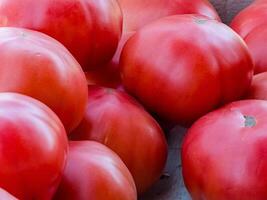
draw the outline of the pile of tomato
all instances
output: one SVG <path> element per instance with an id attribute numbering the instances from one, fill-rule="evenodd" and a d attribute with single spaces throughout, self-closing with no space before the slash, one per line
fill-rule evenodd
<path id="1" fill-rule="evenodd" d="M 184 182 L 193 200 L 267 200 L 267 0 L 257 0 L 238 14 L 229 26 L 223 23 L 212 5 L 206 0 L 67 0 L 0 0 L 0 200 L 135 200 L 160 179 L 167 161 L 168 147 L 163 127 L 167 124 L 184 126 L 189 128 L 183 141 L 181 156 Z"/>

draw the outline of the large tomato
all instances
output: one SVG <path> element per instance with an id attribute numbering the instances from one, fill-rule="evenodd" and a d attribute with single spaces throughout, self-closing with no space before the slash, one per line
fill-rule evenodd
<path id="1" fill-rule="evenodd" d="M 3 200 L 19 200 L 4 190 L 0 188 L 0 199 Z"/>
<path id="2" fill-rule="evenodd" d="M 252 99 L 267 100 L 267 72 L 262 73 L 258 74 L 253 77 L 252 84 L 248 92 L 247 97 L 247 98 Z"/>
<path id="3" fill-rule="evenodd" d="M 160 176 L 164 168 L 167 156 L 167 144 L 161 129 L 155 120 L 138 104 L 129 96 L 126 93 L 106 88 L 102 88 L 91 86 L 89 89 L 89 97 L 86 112 L 84 118 L 79 126 L 71 135 L 72 139 L 79 140 L 94 140 L 103 143 L 117 153 L 122 159 L 132 174 L 136 184 L 137 189 L 139 193 L 143 192 L 151 186 Z"/>
<path id="4" fill-rule="evenodd" d="M 54 200 L 137 200 L 136 188 L 132 177 L 129 171 L 125 165 L 117 155 L 102 144 L 91 141 L 80 141 L 78 142 L 70 142 L 70 147 L 67 162 L 62 181 L 55 196 Z"/>
<path id="5" fill-rule="evenodd" d="M 79 64 L 67 50 L 66 48 L 55 40 L 41 33 L 19 28 L 0 28 L 0 92 L 16 92 L 24 94 L 40 100 L 51 108 L 59 117 L 65 126 L 68 132 L 69 131 L 76 127 L 82 118 L 85 110 L 87 99 L 87 84 L 85 76 Z"/>
<path id="6" fill-rule="evenodd" d="M 55 192 L 59 184 L 65 163 L 67 154 L 68 146 L 66 133 L 62 124 L 56 115 L 46 106 L 40 102 L 32 98 L 23 95 L 12 93 L 0 93 L 0 179 L 0 187 L 6 190 L 21 200 L 27 200 L 31 199 L 46 200 L 51 199 Z"/>
<path id="7" fill-rule="evenodd" d="M 55 38 L 67 47 L 85 70 L 98 67 L 110 60 L 115 52 L 119 40 L 121 35 L 122 27 L 122 16 L 120 8 L 116 0 L 37 0 L 19 0 L 12 1 L 0 0 L 0 26 L 13 26 L 31 29 L 43 32 Z"/>
<path id="8" fill-rule="evenodd" d="M 246 101 L 235 102 L 228 105 L 203 117 L 194 124 L 189 130 L 183 143 L 182 150 L 182 159 L 183 175 L 186 186 L 191 194 L 193 200 L 253 200 L 266 200 L 267 198 L 267 139 L 267 101 L 259 100 L 244 100 Z"/>
<path id="9" fill-rule="evenodd" d="M 178 14 L 198 14 L 206 16 L 212 19 L 220 20 L 220 19 L 216 11 L 213 7 L 208 0 L 175 0 L 177 1 L 169 0 L 118 0 L 121 6 L 123 12 L 124 20 L 124 32 L 135 31 L 147 24 L 157 19 L 167 16 Z"/>
<path id="10" fill-rule="evenodd" d="M 121 80 L 119 70 L 119 60 L 121 55 L 121 51 L 126 42 L 133 34 L 136 30 L 153 21 L 160 18 L 171 15 L 178 14 L 188 14 L 192 13 L 199 14 L 206 16 L 212 19 L 216 19 L 220 21 L 220 19 L 217 13 L 211 4 L 206 0 L 175 0 L 177 1 L 169 0 L 118 0 L 121 6 L 123 12 L 124 18 L 124 28 L 122 37 L 119 43 L 119 46 L 111 62 L 100 70 L 92 71 L 87 73 L 88 82 L 91 84 L 95 84 L 107 87 L 111 87 L 116 88 L 121 86 Z"/>
<path id="11" fill-rule="evenodd" d="M 242 11 L 236 16 L 231 25 L 233 29 L 243 37 L 248 46 L 254 60 L 255 64 L 255 74 L 267 71 L 267 58 L 265 41 L 267 40 L 267 21 L 266 23 L 267 17 L 267 0 L 261 1 L 257 1 L 247 8 Z"/>
<path id="12" fill-rule="evenodd" d="M 249 6 L 243 10 L 235 17 L 231 23 L 231 27 L 243 38 L 245 38 L 253 29 L 263 25 L 266 24 L 267 14 L 267 1 L 265 0 L 258 0 L 253 3 Z"/>
<path id="13" fill-rule="evenodd" d="M 241 38 L 233 31 L 228 27 L 220 22 L 196 15 L 178 15 L 161 19 L 146 26 L 138 31 L 126 44 L 123 50 L 121 58 L 122 77 L 124 86 L 128 91 L 139 99 L 146 107 L 162 116 L 162 117 L 181 124 L 186 124 L 190 123 L 199 117 L 217 107 L 218 105 L 238 99 L 244 95 L 251 82 L 253 71 L 253 63 L 247 47 Z"/>

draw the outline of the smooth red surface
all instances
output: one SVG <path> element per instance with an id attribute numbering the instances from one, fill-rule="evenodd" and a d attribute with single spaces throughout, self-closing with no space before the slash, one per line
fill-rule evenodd
<path id="1" fill-rule="evenodd" d="M 249 48 L 251 54 L 253 58 L 255 64 L 255 68 L 254 73 L 256 74 L 260 73 L 265 72 L 267 71 L 267 48 L 266 44 L 267 38 L 267 26 L 259 26 L 259 27 L 254 29 L 246 36 L 245 41 Z"/>
<path id="2" fill-rule="evenodd" d="M 67 131 L 70 131 L 78 125 L 82 118 L 84 113 L 87 101 L 87 84 L 85 76 L 79 64 L 67 50 L 66 48 L 55 40 L 41 33 L 19 28 L 0 28 L 0 92 L 15 92 L 25 94 L 41 101 L 50 107 L 59 117 L 63 123 Z"/>
<path id="3" fill-rule="evenodd" d="M 160 177 L 165 165 L 167 157 L 167 144 L 161 129 L 155 120 L 133 99 L 124 92 L 117 91 L 112 89 L 89 86 L 89 97 L 86 112 L 84 118 L 79 126 L 71 135 L 71 139 L 80 140 L 94 140 L 104 144 L 110 148 L 120 156 L 132 174 L 135 181 L 138 192 L 141 193 L 148 189 Z"/>
<path id="4" fill-rule="evenodd" d="M 252 56 L 255 63 L 255 74 L 267 71 L 267 59 L 266 54 L 267 48 L 265 44 L 267 38 L 266 33 L 267 35 L 267 21 L 266 23 L 267 17 L 267 0 L 260 0 L 256 1 L 248 7 L 242 11 L 236 16 L 231 25 L 232 28 L 243 37 L 248 46 Z"/>
<path id="5" fill-rule="evenodd" d="M 122 16 L 120 8 L 116 0 L 37 0 L 24 0 L 12 1 L 0 0 L 0 26 L 13 26 L 31 29 L 43 32 L 53 37 L 66 46 L 82 66 L 85 71 L 93 68 L 97 68 L 106 63 L 110 60 L 115 52 L 121 35 L 122 27 Z"/>
<path id="6" fill-rule="evenodd" d="M 126 166 L 116 154 L 102 144 L 91 141 L 80 141 L 76 142 L 70 142 L 70 148 L 66 166 L 62 181 L 53 200 L 125 200 L 137 200 L 136 190 L 132 176 Z"/>
<path id="7" fill-rule="evenodd" d="M 267 101 L 259 100 L 244 100 L 246 101 L 235 102 L 228 105 L 203 117 L 194 124 L 189 130 L 184 140 L 182 148 L 182 159 L 183 175 L 186 186 L 194 200 L 200 200 L 204 199 L 211 200 L 265 200 L 267 199 L 267 144 Z M 248 126 L 245 117 L 252 117 L 255 121 L 254 126 Z"/>
<path id="8" fill-rule="evenodd" d="M 0 93 L 0 179 L 0 187 L 6 190 L 21 200 L 37 199 L 40 200 L 50 200 L 54 194 L 60 182 L 66 159 L 68 147 L 66 133 L 62 124 L 56 115 L 46 106 L 40 102 L 32 98 L 22 95 L 14 93 Z"/>
<path id="9" fill-rule="evenodd" d="M 217 21 L 208 19 L 197 15 L 178 15 L 161 19 L 144 27 L 128 40 L 123 50 L 120 64 L 124 87 L 132 94 L 136 97 L 149 109 L 157 113 L 163 118 L 184 125 L 192 122 L 198 118 L 222 104 L 236 100 L 242 97 L 250 85 L 253 73 L 253 63 L 247 47 L 241 38 L 227 26 Z"/>
<path id="10" fill-rule="evenodd" d="M 265 0 L 257 0 L 259 1 L 254 1 L 251 5 L 242 10 L 233 20 L 231 24 L 231 28 L 233 28 L 242 38 L 246 38 L 247 35 L 252 31 L 259 26 L 263 26 L 267 23 L 266 18 L 267 20 L 267 1 Z"/>
<path id="11" fill-rule="evenodd" d="M 267 100 L 267 72 L 263 72 L 265 73 L 261 73 L 254 76 L 253 79 L 252 84 L 249 91 L 248 90 L 247 98 L 252 99 Z"/>
<path id="12" fill-rule="evenodd" d="M 19 200 L 4 190 L 0 188 L 0 199 L 3 200 Z"/>
<path id="13" fill-rule="evenodd" d="M 213 7 L 208 0 L 166 0 L 118 0 L 121 6 L 123 12 L 124 22 L 124 32 L 135 31 L 140 28 L 149 23 L 160 18 L 167 16 L 179 14 L 198 14 L 206 16 L 212 19 L 220 20 L 220 19 L 216 11 Z"/>

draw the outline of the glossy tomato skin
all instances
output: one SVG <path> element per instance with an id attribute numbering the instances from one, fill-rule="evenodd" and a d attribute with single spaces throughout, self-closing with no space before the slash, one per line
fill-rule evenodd
<path id="1" fill-rule="evenodd" d="M 95 200 L 137 200 L 136 190 L 133 179 L 128 169 L 118 156 L 112 151 L 103 145 L 99 143 L 91 141 L 79 141 L 75 142 L 70 142 L 69 146 L 70 146 L 67 162 L 62 181 L 54 198 L 54 200 L 86 200 L 90 199 Z"/>
<path id="2" fill-rule="evenodd" d="M 265 0 L 257 0 L 259 1 L 255 1 L 249 6 L 244 9 L 237 15 L 236 16 L 231 23 L 231 28 L 233 28 L 242 38 L 246 38 L 247 35 L 256 28 L 265 24 L 266 24 L 267 14 L 267 1 Z"/>
<path id="3" fill-rule="evenodd" d="M 100 142 L 104 144 L 110 148 L 120 156 L 130 171 L 135 181 L 138 193 L 141 193 L 145 191 L 160 177 L 165 165 L 167 156 L 167 144 L 161 129 L 155 120 L 133 99 L 124 92 L 122 92 L 110 89 L 91 86 L 89 89 L 89 96 L 86 113 L 81 123 L 75 131 L 70 135 L 72 140 L 92 140 Z"/>
<path id="4" fill-rule="evenodd" d="M 38 0 L 10 1 L 0 0 L 0 26 L 11 26 L 31 29 L 45 33 L 56 39 L 66 46 L 85 70 L 97 68 L 110 60 L 115 52 L 121 35 L 122 27 L 122 16 L 120 8 L 116 0 L 59 0 L 55 1 L 47 0 Z"/>
<path id="5" fill-rule="evenodd" d="M 253 4 L 242 11 L 236 16 L 231 25 L 232 28 L 244 38 L 244 40 L 248 46 L 255 63 L 255 69 L 254 73 L 256 74 L 267 71 L 266 47 L 265 42 L 267 38 L 266 36 L 267 32 L 266 24 L 267 14 L 267 1 L 266 0 L 262 1 L 257 1 L 253 3 Z"/>
<path id="6" fill-rule="evenodd" d="M 245 41 L 248 46 L 249 49 L 255 64 L 255 68 L 254 73 L 256 74 L 260 73 L 265 72 L 267 71 L 267 56 L 266 51 L 267 53 L 267 48 L 265 44 L 265 42 L 267 39 L 267 27 L 262 26 L 258 26 L 260 27 L 254 29 L 246 36 Z"/>
<path id="7" fill-rule="evenodd" d="M 68 132 L 70 131 L 78 125 L 82 118 L 85 110 L 87 99 L 87 84 L 85 76 L 79 64 L 67 50 L 66 48 L 55 40 L 41 33 L 29 30 L 18 28 L 10 28 L 0 28 L 0 92 L 15 92 L 25 94 L 41 101 L 50 107 L 60 118 Z"/>
<path id="8" fill-rule="evenodd" d="M 4 190 L 0 188 L 0 199 L 3 200 L 19 200 Z"/>
<path id="9" fill-rule="evenodd" d="M 183 125 L 188 124 L 217 107 L 218 105 L 238 99 L 243 96 L 250 85 L 253 73 L 253 62 L 246 46 L 242 39 L 227 26 L 219 22 L 195 15 L 178 15 L 161 19 L 145 27 L 137 32 L 126 44 L 123 50 L 120 62 L 123 84 L 126 89 L 140 100 L 146 107 L 155 112 L 161 117 Z"/>
<path id="10" fill-rule="evenodd" d="M 261 73 L 253 76 L 252 84 L 248 92 L 247 97 L 248 99 L 252 99 L 267 100 L 267 72 L 263 72 L 265 73 Z"/>
<path id="11" fill-rule="evenodd" d="M 267 193 L 266 189 L 267 185 L 267 146 L 266 148 L 267 136 L 266 130 L 267 126 L 267 102 L 262 100 L 246 100 L 235 102 L 228 105 L 203 117 L 199 120 L 189 129 L 182 146 L 182 159 L 183 175 L 185 184 L 191 195 L 193 200 L 225 200 L 229 199 L 234 200 L 249 200 L 253 199 L 258 200 L 265 200 L 267 197 Z"/>
<path id="12" fill-rule="evenodd" d="M 121 6 L 124 16 L 124 32 L 135 31 L 147 24 L 151 22 L 160 18 L 172 15 L 183 14 L 198 14 L 206 16 L 211 19 L 215 19 L 221 21 L 216 11 L 210 3 L 206 0 L 177 0 L 179 1 L 168 0 L 118 0 Z"/>
<path id="13" fill-rule="evenodd" d="M 40 200 L 50 200 L 54 194 L 60 182 L 65 164 L 67 154 L 68 146 L 66 133 L 63 125 L 55 114 L 46 106 L 40 102 L 32 98 L 22 95 L 14 93 L 0 93 L 0 166 L 0 187 L 6 190 L 21 200 L 37 199 Z"/>

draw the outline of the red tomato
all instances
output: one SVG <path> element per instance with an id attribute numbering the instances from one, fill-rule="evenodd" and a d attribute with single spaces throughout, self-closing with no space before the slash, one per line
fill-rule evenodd
<path id="1" fill-rule="evenodd" d="M 255 2 L 240 12 L 233 20 L 231 24 L 231 26 L 242 38 L 246 38 L 247 35 L 256 28 L 265 24 L 266 24 L 267 14 L 267 1 L 265 0 L 260 0 L 256 1 L 253 1 Z"/>
<path id="2" fill-rule="evenodd" d="M 260 100 L 246 100 L 232 103 L 203 117 L 194 124 L 189 130 L 184 140 L 182 148 L 182 160 L 183 174 L 186 186 L 191 194 L 193 200 L 198 200 L 202 199 L 209 200 L 263 200 L 267 199 L 267 140 L 267 102 Z"/>
<path id="3" fill-rule="evenodd" d="M 51 199 L 55 192 L 59 184 L 65 163 L 67 154 L 68 146 L 66 133 L 62 124 L 58 118 L 50 109 L 40 102 L 32 98 L 22 95 L 14 93 L 0 93 L 0 179 L 0 187 L 8 191 L 21 200 L 28 200 L 32 199 L 45 200 Z"/>
<path id="4" fill-rule="evenodd" d="M 220 20 L 220 19 L 217 13 L 210 3 L 206 0 L 181 0 L 177 1 L 169 0 L 168 1 L 164 0 L 118 0 L 121 6 L 124 16 L 124 28 L 123 35 L 118 48 L 111 62 L 100 70 L 95 71 L 91 71 L 87 73 L 87 77 L 90 84 L 95 84 L 107 87 L 118 88 L 116 87 L 121 87 L 121 81 L 119 69 L 119 60 L 121 53 L 122 48 L 128 39 L 136 30 L 149 23 L 157 19 L 167 16 L 177 14 L 194 13 L 201 14 L 210 18 Z"/>
<path id="5" fill-rule="evenodd" d="M 68 132 L 78 125 L 82 118 L 85 110 L 87 99 L 87 85 L 85 76 L 80 66 L 70 53 L 59 43 L 55 40 L 41 33 L 24 29 L 16 28 L 0 28 L 0 92 L 16 92 L 24 94 L 40 100 L 51 108 L 60 118 Z"/>
<path id="6" fill-rule="evenodd" d="M 252 85 L 249 91 L 248 92 L 247 98 L 253 99 L 266 100 L 267 100 L 267 72 L 262 73 L 258 74 L 253 77 Z"/>
<path id="7" fill-rule="evenodd" d="M 0 199 L 3 200 L 19 200 L 4 190 L 0 188 Z"/>
<path id="8" fill-rule="evenodd" d="M 0 0 L 0 26 L 13 26 L 31 29 L 43 32 L 55 38 L 67 47 L 85 70 L 98 67 L 103 64 L 108 62 L 112 57 L 116 50 L 117 45 L 121 35 L 122 27 L 122 16 L 120 8 L 116 0 L 41 0 L 34 0 L 12 1 Z"/>
<path id="9" fill-rule="evenodd" d="M 178 14 L 198 14 L 206 16 L 212 19 L 220 20 L 220 19 L 216 11 L 210 3 L 206 0 L 175 0 L 177 1 L 169 0 L 118 0 L 121 6 L 123 12 L 124 18 L 124 32 L 134 31 L 155 20 L 163 17 Z"/>
<path id="10" fill-rule="evenodd" d="M 117 153 L 122 159 L 132 174 L 136 184 L 138 192 L 141 193 L 150 187 L 160 176 L 165 166 L 167 155 L 167 144 L 161 129 L 155 120 L 138 104 L 129 96 L 126 93 L 110 89 L 90 86 L 89 89 L 89 98 L 85 115 L 83 120 L 76 130 L 71 135 L 72 139 L 79 140 L 94 140 L 103 143 Z"/>
<path id="11" fill-rule="evenodd" d="M 66 166 L 61 183 L 54 199 L 57 200 L 137 200 L 136 190 L 133 179 L 129 171 L 125 165 L 117 155 L 102 144 L 91 141 L 80 141 L 78 142 L 70 142 L 70 148 Z"/>
<path id="12" fill-rule="evenodd" d="M 253 71 L 253 65 L 251 57 L 245 44 L 241 38 L 227 26 L 219 22 L 195 15 L 178 15 L 161 19 L 145 27 L 137 32 L 126 44 L 123 50 L 121 58 L 122 77 L 125 88 L 132 94 L 138 98 L 146 107 L 162 116 L 162 117 L 181 124 L 188 124 L 204 114 L 212 110 L 221 104 L 238 99 L 245 93 L 251 82 Z"/>
<path id="13" fill-rule="evenodd" d="M 233 21 L 231 25 L 233 29 L 237 31 L 244 39 L 248 46 L 254 60 L 255 64 L 255 74 L 267 71 L 267 60 L 266 53 L 267 49 L 265 43 L 267 39 L 267 27 L 266 29 L 267 24 L 266 19 L 267 21 L 267 1 L 265 0 L 263 1 L 257 1 L 250 6 L 239 13 Z"/>

